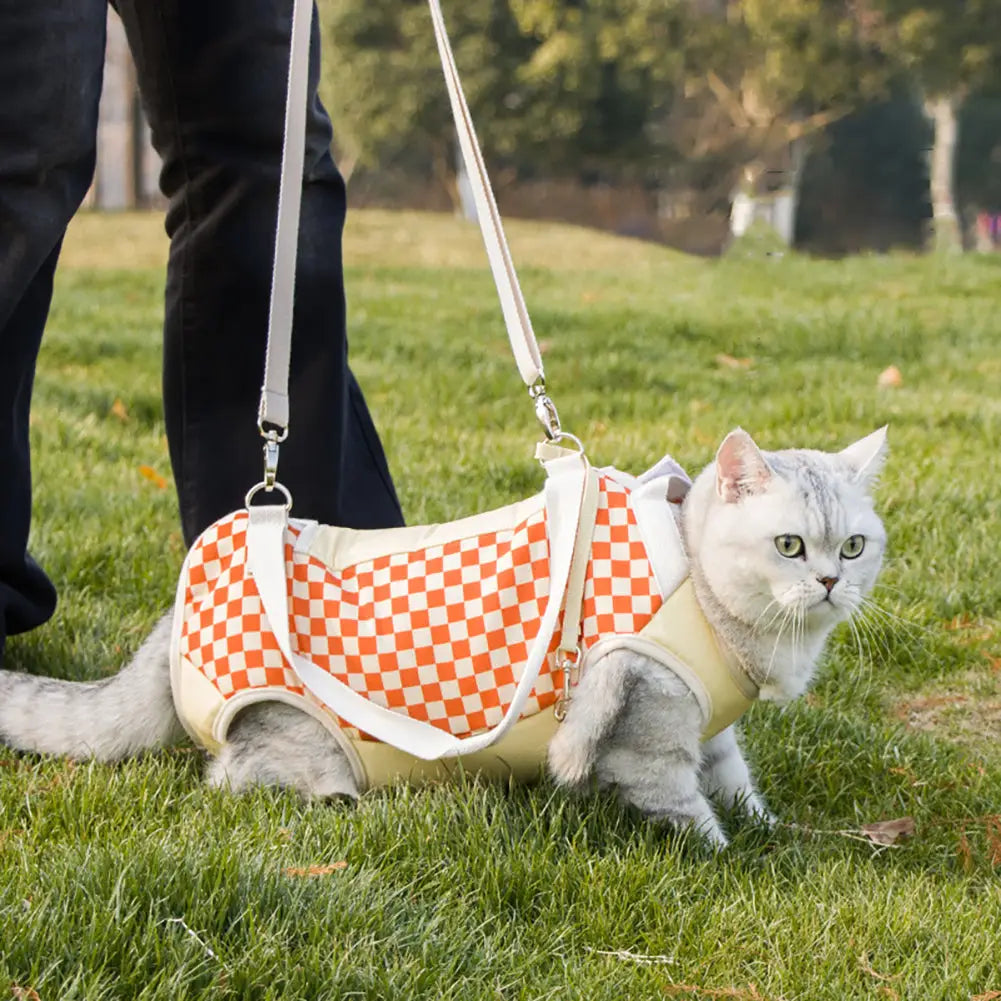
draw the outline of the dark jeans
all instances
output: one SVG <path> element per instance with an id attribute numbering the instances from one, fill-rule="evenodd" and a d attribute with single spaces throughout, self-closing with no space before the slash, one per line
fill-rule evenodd
<path id="1" fill-rule="evenodd" d="M 165 420 L 184 534 L 189 543 L 213 520 L 241 506 L 247 488 L 262 479 L 262 458 L 256 415 L 262 377 L 274 241 L 292 0 L 121 0 L 116 4 L 126 27 L 156 148 L 164 159 L 160 185 L 169 202 L 166 224 L 171 243 L 166 285 L 163 376 Z M 53 276 L 64 231 L 92 180 L 107 8 L 105 0 L 0 0 L 0 658 L 6 635 L 35 627 L 53 614 L 56 592 L 26 551 L 31 503 L 28 416 L 35 362 L 51 297 Z M 378 437 L 347 361 L 341 243 L 345 211 L 345 186 L 329 154 L 330 123 L 316 96 L 319 58 L 315 18 L 292 356 L 290 436 L 281 449 L 279 478 L 294 494 L 296 515 L 359 528 L 399 525 L 403 519 Z"/>

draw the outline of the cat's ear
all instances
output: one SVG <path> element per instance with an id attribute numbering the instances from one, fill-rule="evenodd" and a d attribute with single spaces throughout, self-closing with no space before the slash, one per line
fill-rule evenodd
<path id="1" fill-rule="evenodd" d="M 750 435 L 740 427 L 729 433 L 722 443 L 716 455 L 716 487 L 718 496 L 726 503 L 735 503 L 743 498 L 763 492 L 771 481 L 772 473 L 765 459 Z"/>
<path id="2" fill-rule="evenodd" d="M 869 487 L 873 485 L 882 469 L 887 453 L 887 425 L 846 447 L 838 455 L 854 472 L 856 479 Z"/>

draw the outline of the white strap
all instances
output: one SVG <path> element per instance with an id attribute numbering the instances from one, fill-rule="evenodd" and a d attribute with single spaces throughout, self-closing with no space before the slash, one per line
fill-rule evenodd
<path id="1" fill-rule="evenodd" d="M 597 472 L 593 468 L 588 470 L 588 479 L 582 499 L 581 509 L 564 604 L 559 650 L 565 654 L 574 652 L 579 645 L 581 617 L 587 570 L 590 560 L 591 546 L 599 499 L 599 485 Z"/>
<path id="2" fill-rule="evenodd" d="M 295 278 L 305 146 L 310 35 L 314 0 L 293 0 L 293 9 L 277 224 L 264 378 L 258 414 L 259 423 L 269 423 L 284 430 L 288 427 L 289 411 L 288 389 Z"/>
<path id="3" fill-rule="evenodd" d="M 295 274 L 303 169 L 312 0 L 294 0 L 284 139 L 275 252 L 264 380 L 258 414 L 259 421 L 287 429 L 289 410 L 288 389 Z M 488 258 L 499 296 L 509 339 L 521 377 L 528 387 L 534 386 L 544 378 L 542 359 L 520 287 L 454 60 L 438 0 L 428 0 L 463 160 L 470 182 Z"/>
<path id="4" fill-rule="evenodd" d="M 284 506 L 256 506 L 250 507 L 248 533 L 248 568 L 255 581 L 266 614 L 281 650 L 305 686 L 336 714 L 369 735 L 426 761 L 476 752 L 494 743 L 517 721 L 534 686 L 558 624 L 570 574 L 587 485 L 594 476 L 583 455 L 573 454 L 548 462 L 545 496 L 550 555 L 550 590 L 545 611 L 508 710 L 497 727 L 470 737 L 458 738 L 430 724 L 377 705 L 292 650 L 290 637 L 283 534 L 288 520 Z"/>
<path id="5" fill-rule="evenodd" d="M 461 84 L 446 30 L 439 0 L 428 0 L 463 161 L 469 179 L 486 250 L 500 299 L 507 332 L 519 371 L 525 384 L 530 387 L 544 377 L 541 357 L 505 237 L 502 224 Z"/>

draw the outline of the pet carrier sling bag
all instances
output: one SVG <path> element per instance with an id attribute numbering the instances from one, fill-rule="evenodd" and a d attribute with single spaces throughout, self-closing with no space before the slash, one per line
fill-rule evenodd
<path id="1" fill-rule="evenodd" d="M 290 336 L 303 155 L 311 0 L 295 0 L 268 344 L 258 424 L 264 439 L 264 479 L 248 491 L 245 507 L 210 526 L 191 547 L 178 583 L 171 648 L 171 681 L 177 712 L 192 738 L 211 751 L 218 750 L 236 713 L 256 701 L 290 702 L 322 721 L 344 749 L 360 789 L 401 778 L 416 780 L 447 775 L 459 757 L 469 770 L 525 778 L 537 776 L 546 745 L 563 715 L 581 669 L 593 670 L 610 651 L 628 648 L 665 665 L 688 684 L 703 711 L 706 737 L 728 726 L 756 695 L 755 687 L 716 641 L 695 600 L 675 514 L 689 480 L 669 456 L 640 477 L 591 467 L 577 438 L 564 432 L 545 386 L 542 362 L 464 99 L 437 0 L 429 1 L 457 132 L 513 353 L 547 438 L 535 448 L 547 476 L 541 494 L 503 508 L 443 525 L 359 531 L 289 517 L 292 498 L 276 477 L 280 442 L 287 436 Z"/>

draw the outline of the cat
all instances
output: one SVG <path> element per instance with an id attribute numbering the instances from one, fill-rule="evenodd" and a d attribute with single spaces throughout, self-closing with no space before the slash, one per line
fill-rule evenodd
<path id="1" fill-rule="evenodd" d="M 835 454 L 801 448 L 763 453 L 744 430 L 732 430 L 680 503 L 680 525 L 695 597 L 717 641 L 741 667 L 764 699 L 783 703 L 804 693 L 812 679 L 834 626 L 860 611 L 880 569 L 887 538 L 870 496 L 887 453 L 885 427 Z M 548 770 L 558 785 L 613 787 L 623 800 L 653 818 L 695 829 L 717 849 L 728 844 L 712 801 L 736 807 L 765 824 L 774 820 L 753 782 L 733 724 L 700 743 L 705 718 L 691 687 L 677 674 L 640 653 L 621 648 L 584 671 L 548 751 Z M 81 758 L 118 759 L 182 740 L 185 735 L 174 709 L 168 665 L 172 616 L 160 620 L 128 666 L 110 679 L 82 684 L 0 671 L 0 742 L 16 749 Z M 333 736 L 315 718 L 290 705 L 270 701 L 249 706 L 234 719 L 225 744 L 208 765 L 208 782 L 237 791 L 260 785 L 290 787 L 308 797 L 357 798 L 358 790 L 351 767 Z"/>

